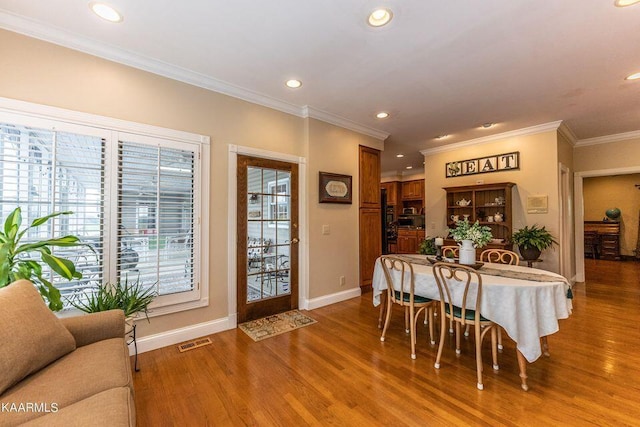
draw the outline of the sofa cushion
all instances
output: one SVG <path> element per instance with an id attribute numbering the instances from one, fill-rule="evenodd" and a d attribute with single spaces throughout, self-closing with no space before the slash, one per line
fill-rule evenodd
<path id="1" fill-rule="evenodd" d="M 26 280 L 20 280 L 0 289 L 0 344 L 0 394 L 30 374 L 39 370 L 59 358 L 74 350 L 76 346 L 74 338 L 57 317 L 46 305 L 39 293 L 31 282 Z"/>
<path id="2" fill-rule="evenodd" d="M 127 387 L 133 390 L 130 359 L 124 338 L 115 338 L 101 341 L 78 348 L 40 371 L 36 372 L 5 392 L 1 399 L 3 403 L 37 402 L 55 404 L 61 410 L 93 395 L 112 388 Z M 10 413 L 1 414 L 9 422 L 25 422 L 42 414 L 34 413 Z"/>
<path id="3" fill-rule="evenodd" d="M 24 426 L 35 427 L 83 427 L 87 426 L 100 427 L 135 426 L 135 409 L 132 392 L 128 387 L 119 387 L 102 392 L 54 412 L 48 413 L 24 424 Z"/>

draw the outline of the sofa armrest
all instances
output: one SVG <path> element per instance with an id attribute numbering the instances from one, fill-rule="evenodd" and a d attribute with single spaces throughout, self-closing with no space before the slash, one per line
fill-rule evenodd
<path id="1" fill-rule="evenodd" d="M 124 312 L 121 310 L 110 310 L 102 312 L 92 313 L 84 315 L 65 318 L 60 319 L 63 324 L 75 338 L 76 346 L 79 347 L 106 339 L 124 337 L 125 329 L 125 323 Z"/>

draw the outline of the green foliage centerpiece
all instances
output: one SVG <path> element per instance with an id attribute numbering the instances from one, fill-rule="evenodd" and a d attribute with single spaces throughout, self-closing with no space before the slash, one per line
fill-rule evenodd
<path id="1" fill-rule="evenodd" d="M 460 264 L 472 265 L 475 264 L 475 248 L 484 247 L 492 238 L 491 228 L 487 226 L 481 226 L 478 221 L 472 224 L 466 219 L 457 222 L 455 228 L 449 229 L 450 236 L 460 245 L 459 256 L 459 260 Z"/>
<path id="2" fill-rule="evenodd" d="M 450 236 L 457 242 L 461 242 L 465 240 L 470 240 L 473 242 L 473 246 L 479 248 L 485 246 L 493 238 L 490 227 L 486 226 L 481 226 L 478 221 L 472 224 L 466 219 L 457 222 L 455 228 L 449 229 Z"/>

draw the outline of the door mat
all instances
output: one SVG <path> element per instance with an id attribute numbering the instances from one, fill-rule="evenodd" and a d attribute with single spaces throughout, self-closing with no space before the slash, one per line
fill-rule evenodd
<path id="1" fill-rule="evenodd" d="M 259 341 L 271 337 L 285 333 L 302 327 L 317 323 L 314 319 L 296 310 L 290 311 L 243 323 L 237 326 L 255 341 Z"/>

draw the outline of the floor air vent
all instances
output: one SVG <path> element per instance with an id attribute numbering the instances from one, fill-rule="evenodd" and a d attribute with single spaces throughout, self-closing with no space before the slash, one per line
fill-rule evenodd
<path id="1" fill-rule="evenodd" d="M 177 345 L 180 352 L 183 352 L 197 348 L 210 344 L 212 344 L 212 341 L 208 337 L 206 338 L 202 338 Z"/>

